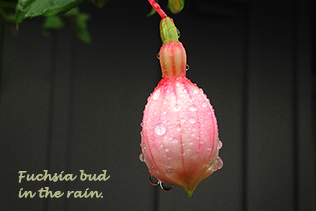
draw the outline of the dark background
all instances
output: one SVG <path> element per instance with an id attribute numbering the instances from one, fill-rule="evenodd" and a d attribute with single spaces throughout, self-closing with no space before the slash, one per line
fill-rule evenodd
<path id="1" fill-rule="evenodd" d="M 274 210 L 299 211 L 316 210 L 315 189 L 315 98 L 315 22 L 311 15 L 315 9 L 314 2 L 306 0 L 252 0 L 223 0 L 219 1 L 203 0 L 187 1 L 183 11 L 176 15 L 166 11 L 175 21 L 182 34 L 180 38 L 187 51 L 190 68 L 186 75 L 207 93 L 215 110 L 218 121 L 220 138 L 223 143 L 220 155 L 224 162 L 223 168 L 198 185 L 192 197 L 188 199 L 182 189 L 176 187 L 169 193 L 149 185 L 147 167 L 138 160 L 142 114 L 147 98 L 161 78 L 160 67 L 156 55 L 161 45 L 158 26 L 160 19 L 158 15 L 145 18 L 151 8 L 147 1 L 124 1 L 112 0 L 101 10 L 87 3 L 81 5 L 81 9 L 91 13 L 92 17 L 89 27 L 93 40 L 93 45 L 87 45 L 77 40 L 69 29 L 64 29 L 48 38 L 42 37 L 40 20 L 23 21 L 17 38 L 12 36 L 7 26 L 1 26 L 0 37 L 0 68 L 1 72 L 0 109 L 0 149 L 1 181 L 0 210 L 63 210 L 67 211 L 96 210 L 237 210 L 261 211 Z M 81 182 L 78 177 L 74 182 L 18 182 L 18 171 L 26 170 L 30 175 L 42 173 L 45 168 L 51 173 L 80 174 L 79 169 L 91 174 L 101 174 L 104 169 L 111 178 L 105 182 Z M 35 191 L 48 186 L 55 191 L 83 191 L 87 189 L 104 193 L 102 199 L 68 199 L 64 196 L 58 199 L 18 198 L 19 189 Z M 161 0 L 161 5 L 165 10 L 167 1 Z"/>

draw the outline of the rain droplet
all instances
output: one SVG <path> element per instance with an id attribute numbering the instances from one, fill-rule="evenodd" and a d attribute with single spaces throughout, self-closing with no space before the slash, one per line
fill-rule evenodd
<path id="1" fill-rule="evenodd" d="M 203 108 L 207 107 L 207 102 L 203 102 L 202 105 L 202 107 L 205 107 Z"/>
<path id="2" fill-rule="evenodd" d="M 166 173 L 169 175 L 171 175 L 175 173 L 175 170 L 171 168 L 167 169 Z"/>
<path id="3" fill-rule="evenodd" d="M 223 160 L 219 157 L 216 158 L 217 164 L 217 169 L 215 170 L 220 170 L 223 166 Z"/>
<path id="4" fill-rule="evenodd" d="M 189 122 L 193 124 L 194 123 L 196 122 L 196 119 L 193 117 L 192 116 L 189 120 Z"/>
<path id="5" fill-rule="evenodd" d="M 154 92 L 153 96 L 153 100 L 157 100 L 159 98 L 160 94 L 160 90 L 158 90 Z"/>
<path id="6" fill-rule="evenodd" d="M 165 148 L 165 152 L 168 152 L 169 150 L 169 148 Z"/>
<path id="7" fill-rule="evenodd" d="M 143 122 L 142 123 L 141 121 L 140 126 L 143 127 Z"/>
<path id="8" fill-rule="evenodd" d="M 165 134 L 166 130 L 166 127 L 162 124 L 160 123 L 156 125 L 155 130 L 156 134 L 160 136 L 163 136 L 161 135 Z"/>
<path id="9" fill-rule="evenodd" d="M 151 185 L 156 186 L 160 183 L 161 183 L 159 179 L 158 179 L 152 175 L 150 174 L 148 178 L 149 181 Z"/>
<path id="10" fill-rule="evenodd" d="M 177 131 L 181 131 L 182 129 L 182 128 L 181 124 L 178 124 L 177 127 Z"/>
<path id="11" fill-rule="evenodd" d="M 189 108 L 189 110 L 194 112 L 195 111 L 197 110 L 197 106 L 195 105 L 191 105 Z"/>
<path id="12" fill-rule="evenodd" d="M 181 34 L 178 28 L 177 29 L 178 39 L 181 35 Z"/>
<path id="13" fill-rule="evenodd" d="M 173 184 L 169 183 L 162 183 L 161 181 L 160 185 L 161 189 L 165 191 L 171 191 L 169 190 L 173 189 L 174 185 L 173 187 Z"/>
<path id="14" fill-rule="evenodd" d="M 164 110 L 163 113 L 164 114 L 166 114 L 168 112 Z"/>
<path id="15" fill-rule="evenodd" d="M 198 89 L 194 89 L 193 93 L 196 94 L 198 94 Z"/>
<path id="16" fill-rule="evenodd" d="M 221 149 L 223 145 L 221 141 L 219 140 L 218 142 L 217 149 Z"/>
<path id="17" fill-rule="evenodd" d="M 146 144 L 144 143 L 142 143 L 142 147 L 145 151 L 146 149 Z"/>
<path id="18" fill-rule="evenodd" d="M 142 152 L 141 154 L 140 152 L 139 159 L 141 162 L 145 162 L 145 158 Z"/>
<path id="19" fill-rule="evenodd" d="M 173 91 L 173 87 L 171 86 L 167 86 L 166 88 L 166 92 L 169 93 Z"/>
<path id="20" fill-rule="evenodd" d="M 176 144 L 178 141 L 176 138 L 173 138 L 172 141 L 172 143 Z M 180 124 L 180 126 L 181 126 L 181 125 Z"/>
<path id="21" fill-rule="evenodd" d="M 186 67 L 186 71 L 188 71 L 190 67 L 187 63 Z"/>
<path id="22" fill-rule="evenodd" d="M 165 98 L 163 101 L 163 104 L 167 104 L 168 102 Z"/>
<path id="23" fill-rule="evenodd" d="M 177 103 L 174 107 L 175 112 L 176 111 L 179 111 L 181 108 Z"/>
<path id="24" fill-rule="evenodd" d="M 156 56 L 158 60 L 159 58 L 160 60 L 160 56 L 159 51 Z"/>

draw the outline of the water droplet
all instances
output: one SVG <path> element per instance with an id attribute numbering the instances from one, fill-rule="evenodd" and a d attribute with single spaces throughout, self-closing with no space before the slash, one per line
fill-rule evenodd
<path id="1" fill-rule="evenodd" d="M 176 138 L 173 138 L 172 141 L 172 143 L 176 144 L 178 141 Z M 181 126 L 181 125 L 180 124 L 180 126 Z"/>
<path id="2" fill-rule="evenodd" d="M 177 127 L 177 131 L 181 131 L 182 129 L 182 128 L 181 124 L 178 124 Z"/>
<path id="3" fill-rule="evenodd" d="M 161 189 L 165 191 L 171 191 L 169 190 L 173 189 L 174 185 L 173 187 L 173 184 L 169 183 L 165 183 L 161 182 L 160 185 Z"/>
<path id="4" fill-rule="evenodd" d="M 181 108 L 177 103 L 174 107 L 175 112 L 176 111 L 179 111 Z"/>
<path id="5" fill-rule="evenodd" d="M 186 71 L 188 71 L 190 67 L 187 63 L 186 67 Z"/>
<path id="6" fill-rule="evenodd" d="M 219 140 L 218 142 L 217 149 L 221 149 L 223 145 L 221 141 Z"/>
<path id="7" fill-rule="evenodd" d="M 159 58 L 160 60 L 160 56 L 159 51 L 156 56 L 158 60 Z"/>
<path id="8" fill-rule="evenodd" d="M 168 102 L 165 98 L 163 101 L 163 104 L 167 104 Z"/>
<path id="9" fill-rule="evenodd" d="M 164 133 L 165 135 L 166 129 L 166 127 L 162 124 L 160 123 L 155 126 L 155 131 L 157 135 L 162 136 Z"/>
<path id="10" fill-rule="evenodd" d="M 203 102 L 202 105 L 202 107 L 205 107 L 203 108 L 207 107 L 208 103 L 207 105 L 207 102 Z"/>
<path id="11" fill-rule="evenodd" d="M 146 145 L 147 144 L 143 143 L 141 144 L 143 149 L 146 150 Z"/>
<path id="12" fill-rule="evenodd" d="M 197 110 L 197 106 L 195 105 L 191 105 L 189 108 L 189 110 L 193 112 Z"/>
<path id="13" fill-rule="evenodd" d="M 141 121 L 140 126 L 143 127 L 143 122 L 142 123 Z"/>
<path id="14" fill-rule="evenodd" d="M 168 152 L 169 150 L 169 148 L 165 148 L 165 152 Z"/>
<path id="15" fill-rule="evenodd" d="M 189 122 L 193 124 L 194 123 L 196 122 L 196 119 L 193 117 L 192 116 L 189 120 Z"/>
<path id="16" fill-rule="evenodd" d="M 220 170 L 223 166 L 223 160 L 219 157 L 216 158 L 217 164 L 217 169 L 215 170 Z"/>
<path id="17" fill-rule="evenodd" d="M 171 168 L 167 169 L 166 173 L 169 175 L 171 175 L 175 173 L 175 170 Z"/>
<path id="18" fill-rule="evenodd" d="M 208 169 L 206 170 L 209 171 L 215 171 L 213 170 L 214 162 L 211 162 L 209 165 Z"/>
<path id="19" fill-rule="evenodd" d="M 154 92 L 153 95 L 153 100 L 157 100 L 159 98 L 160 94 L 160 90 L 158 90 Z"/>
<path id="20" fill-rule="evenodd" d="M 169 93 L 173 91 L 173 87 L 169 85 L 166 87 L 166 92 Z"/>
<path id="21" fill-rule="evenodd" d="M 150 174 L 148 178 L 149 181 L 151 185 L 156 186 L 160 183 L 161 183 L 159 179 L 158 179 L 152 175 Z"/>
<path id="22" fill-rule="evenodd" d="M 194 89 L 193 93 L 196 94 L 198 94 L 198 89 Z"/>
<path id="23" fill-rule="evenodd" d="M 177 29 L 178 39 L 181 35 L 181 34 L 178 28 Z"/>
<path id="24" fill-rule="evenodd" d="M 140 152 L 139 159 L 141 162 L 145 162 L 145 158 L 142 152 L 141 154 Z"/>
<path id="25" fill-rule="evenodd" d="M 164 110 L 163 113 L 164 114 L 166 114 L 168 112 Z"/>

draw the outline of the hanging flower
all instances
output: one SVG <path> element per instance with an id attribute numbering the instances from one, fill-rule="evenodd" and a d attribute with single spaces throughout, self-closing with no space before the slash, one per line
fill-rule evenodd
<path id="1" fill-rule="evenodd" d="M 141 141 L 142 153 L 139 158 L 146 163 L 150 173 L 150 181 L 155 184 L 160 184 L 162 188 L 167 190 L 171 188 L 166 185 L 169 183 L 176 185 L 184 189 L 187 195 L 190 197 L 198 184 L 223 166 L 223 162 L 218 156 L 219 150 L 222 146 L 222 142 L 218 139 L 218 132 L 217 123 L 213 108 L 203 91 L 190 81 L 186 76 L 186 53 L 182 43 L 178 41 L 178 33 L 172 19 L 167 16 L 163 16 L 160 25 L 161 36 L 163 43 L 159 53 L 160 63 L 163 77 L 149 98 L 145 109 L 142 124 L 142 139 Z"/>

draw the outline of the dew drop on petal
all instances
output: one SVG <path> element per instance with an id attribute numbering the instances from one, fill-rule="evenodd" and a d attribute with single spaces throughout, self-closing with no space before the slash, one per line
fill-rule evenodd
<path id="1" fill-rule="evenodd" d="M 186 71 L 188 71 L 190 67 L 187 63 L 186 67 Z"/>
<path id="2" fill-rule="evenodd" d="M 165 135 L 166 129 L 166 127 L 162 124 L 160 123 L 155 126 L 155 131 L 157 135 L 162 136 L 164 133 Z"/>
<path id="3" fill-rule="evenodd" d="M 189 108 L 189 110 L 194 112 L 195 111 L 197 110 L 197 106 L 195 105 L 191 105 Z"/>
<path id="4" fill-rule="evenodd" d="M 163 104 L 167 104 L 168 102 L 165 98 L 163 101 Z"/>
<path id="5" fill-rule="evenodd" d="M 181 131 L 182 129 L 182 128 L 181 124 L 178 124 L 177 127 L 177 131 Z"/>
<path id="6" fill-rule="evenodd" d="M 169 86 L 166 87 L 166 92 L 169 93 L 173 91 L 173 87 L 169 85 Z"/>
<path id="7" fill-rule="evenodd" d="M 205 107 L 203 108 L 207 107 L 207 102 L 203 102 L 202 105 L 202 107 Z"/>
<path id="8" fill-rule="evenodd" d="M 176 111 L 179 111 L 181 108 L 177 103 L 174 107 L 175 112 Z"/>
<path id="9" fill-rule="evenodd" d="M 223 166 L 223 160 L 219 157 L 216 158 L 217 164 L 217 169 L 215 170 L 220 170 Z"/>
<path id="10" fill-rule="evenodd" d="M 169 152 L 169 148 L 165 148 L 165 152 Z"/>
<path id="11" fill-rule="evenodd" d="M 170 169 L 167 169 L 166 173 L 168 174 L 166 175 L 171 175 L 175 173 L 175 170 L 171 168 L 169 168 Z"/>
<path id="12" fill-rule="evenodd" d="M 223 145 L 221 141 L 219 140 L 218 142 L 217 149 L 221 149 Z"/>
<path id="13" fill-rule="evenodd" d="M 159 179 L 158 179 L 152 175 L 150 174 L 148 178 L 149 181 L 151 185 L 156 186 L 160 183 Z"/>
<path id="14" fill-rule="evenodd" d="M 159 51 L 156 56 L 158 60 L 159 58 L 160 60 L 160 56 Z"/>
<path id="15" fill-rule="evenodd" d="M 153 100 L 157 100 L 159 98 L 160 94 L 160 90 L 158 90 L 154 92 L 153 95 Z"/>
<path id="16" fill-rule="evenodd" d="M 142 152 L 141 154 L 140 152 L 139 159 L 141 162 L 145 162 L 145 158 Z"/>
<path id="17" fill-rule="evenodd" d="M 161 189 L 165 191 L 171 191 L 169 190 L 173 189 L 174 185 L 173 187 L 173 184 L 169 183 L 165 183 L 161 182 L 160 185 Z"/>
<path id="18" fill-rule="evenodd" d="M 192 116 L 189 120 L 189 122 L 193 124 L 194 123 L 196 122 L 196 119 L 193 117 Z"/>

